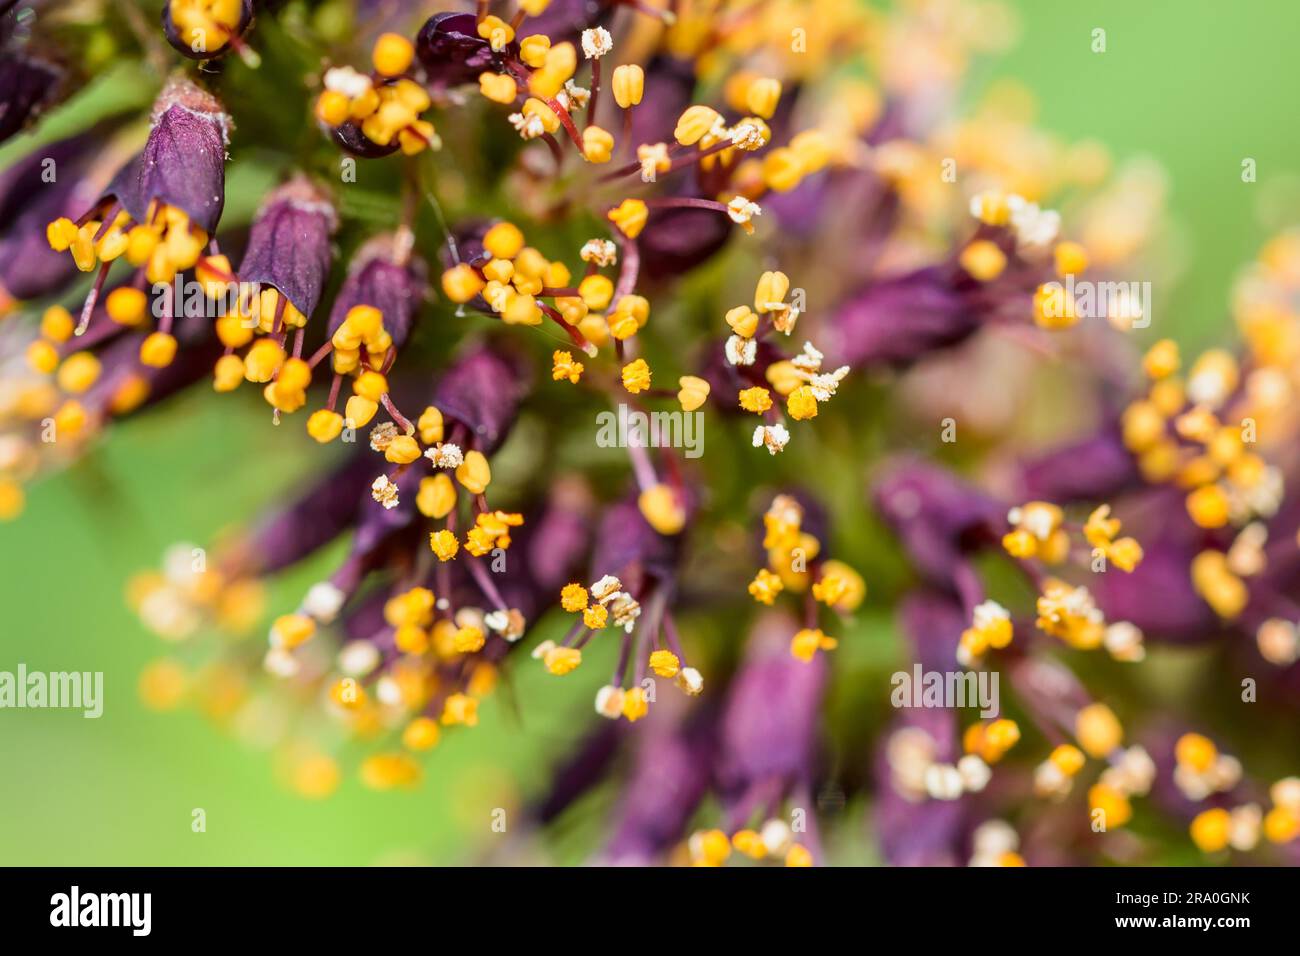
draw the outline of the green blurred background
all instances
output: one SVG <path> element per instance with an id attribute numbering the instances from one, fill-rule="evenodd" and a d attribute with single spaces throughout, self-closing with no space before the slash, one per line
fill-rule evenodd
<path id="1" fill-rule="evenodd" d="M 548 683 L 540 667 L 514 669 L 519 718 L 493 696 L 476 731 L 449 735 L 429 759 L 423 785 L 411 792 L 372 793 L 349 777 L 331 800 L 311 803 L 277 784 L 270 757 L 221 732 L 191 710 L 161 716 L 142 708 L 134 689 L 141 666 L 167 649 L 142 629 L 122 601 L 123 582 L 135 570 L 156 566 L 165 547 L 178 540 L 207 543 L 219 529 L 253 516 L 272 495 L 290 489 L 313 465 L 305 437 L 271 429 L 263 405 L 195 394 L 123 426 L 88 461 L 33 488 L 24 519 L 0 527 L 0 669 L 103 670 L 106 705 L 99 721 L 53 710 L 0 712 L 0 864 L 368 864 L 380 862 L 465 862 L 492 849 L 487 811 L 537 790 L 549 758 L 562 753 L 590 718 L 588 687 Z M 1089 4 L 1020 0 L 1021 39 L 1010 55 L 977 69 L 976 88 L 1006 77 L 1022 81 L 1040 100 L 1039 125 L 1070 138 L 1094 138 L 1108 145 L 1117 159 L 1151 155 L 1168 171 L 1171 208 L 1185 259 L 1182 281 L 1157 319 L 1158 331 L 1201 345 L 1227 333 L 1226 304 L 1231 278 L 1273 230 L 1300 217 L 1300 126 L 1283 104 L 1300 83 L 1294 40 L 1300 33 L 1300 4 L 1285 0 L 1225 4 L 1214 0 L 1095 0 Z M 547 858 L 582 859 L 611 799 L 605 794 L 550 840 Z M 873 653 L 888 663 L 897 651 L 881 611 L 862 616 L 861 628 L 877 640 L 855 642 L 845 634 L 842 682 Z M 333 554 L 281 581 L 270 600 L 290 604 L 329 567 Z M 840 861 L 871 861 L 856 814 L 841 839 Z M 1107 30 L 1107 53 L 1091 53 L 1091 30 Z M 1241 182 L 1241 160 L 1258 162 L 1258 183 Z M 207 832 L 191 832 L 192 809 L 206 811 Z M 509 855 L 516 861 L 540 859 L 513 843 Z M 1169 674 L 1178 675 L 1177 654 L 1166 657 Z"/>

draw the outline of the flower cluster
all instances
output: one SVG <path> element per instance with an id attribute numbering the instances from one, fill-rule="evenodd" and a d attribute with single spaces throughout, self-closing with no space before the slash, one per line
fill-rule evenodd
<path id="1" fill-rule="evenodd" d="M 302 7 L 229 0 L 170 0 L 147 35 L 133 22 L 98 42 L 126 43 L 155 87 L 151 111 L 95 116 L 69 138 L 32 145 L 0 178 L 0 519 L 19 517 L 31 482 L 89 454 L 114 423 L 161 406 L 180 390 L 207 392 L 231 421 L 259 421 L 301 469 L 259 520 L 204 547 L 181 543 L 127 583 L 127 603 L 170 650 L 139 677 L 141 700 L 160 711 L 188 704 L 273 750 L 293 790 L 326 798 L 349 771 L 371 788 L 417 787 L 444 734 L 494 733 L 495 688 L 539 660 L 548 714 L 593 691 L 595 713 L 526 815 L 529 829 L 546 826 L 606 777 L 619 794 L 600 862 L 813 865 L 845 858 L 820 832 L 869 805 L 871 843 L 889 863 L 1011 865 L 1131 861 L 1163 837 L 1136 806 L 1178 821 L 1190 844 L 1214 859 L 1300 860 L 1300 786 L 1294 766 L 1245 770 L 1223 716 L 1158 705 L 1171 643 L 1210 653 L 1205 680 L 1250 678 L 1291 714 L 1300 699 L 1300 510 L 1293 499 L 1300 420 L 1300 234 L 1271 240 L 1233 293 L 1233 315 L 1244 342 L 1184 359 L 1174 340 L 1144 338 L 1145 304 L 1123 296 L 1098 311 L 1082 290 L 1155 271 L 1163 187 L 1147 166 L 1114 165 L 1096 143 L 1066 143 L 1028 124 L 1018 96 L 993 93 L 960 116 L 947 110 L 970 63 L 1007 39 L 993 2 L 922 0 L 881 10 L 849 0 L 508 0 L 496 3 L 339 3 L 304 27 Z M 94 30 L 68 35 L 41 11 L 0 14 L 0 141 L 14 137 L 68 93 L 60 62 L 85 62 Z M 940 682 L 888 715 L 890 671 L 903 665 Z M 1043 451 L 1022 410 L 1066 407 L 1059 445 Z M 629 428 L 605 443 L 591 423 L 611 414 Z M 582 690 L 592 666 L 610 675 Z"/>

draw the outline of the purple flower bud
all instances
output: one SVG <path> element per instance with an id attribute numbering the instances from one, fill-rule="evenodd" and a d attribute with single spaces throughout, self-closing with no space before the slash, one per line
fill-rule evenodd
<path id="1" fill-rule="evenodd" d="M 475 447 L 487 456 L 503 442 L 518 412 L 518 404 L 527 387 L 520 367 L 503 354 L 484 346 L 476 349 L 461 359 L 442 376 L 434 392 L 433 403 L 445 416 L 468 427 L 475 438 Z"/>
<path id="2" fill-rule="evenodd" d="M 788 645 L 799 626 L 792 617 L 779 613 L 768 613 L 759 618 L 749 642 L 746 658 L 732 682 L 721 720 L 717 779 L 724 801 L 736 808 L 754 796 L 754 788 L 778 780 L 786 789 L 811 780 L 816 755 L 817 727 L 828 675 L 826 656 L 819 654 L 807 663 L 792 656 Z"/>
<path id="3" fill-rule="evenodd" d="M 184 31 L 173 20 L 171 0 L 166 1 L 161 12 L 161 20 L 164 34 L 169 44 L 184 56 L 197 60 L 208 60 L 222 55 L 230 49 L 233 41 L 237 41 L 244 33 L 252 21 L 254 10 L 252 0 L 242 0 L 242 6 L 238 20 L 231 24 L 221 24 L 209 13 L 213 25 L 211 37 L 204 30 Z"/>
<path id="4" fill-rule="evenodd" d="M 945 271 L 937 267 L 930 267 L 903 276 L 874 282 L 842 305 L 830 325 L 826 351 L 834 360 L 856 366 L 880 363 L 898 365 L 908 364 L 931 352 L 957 344 L 975 332 L 981 324 L 981 315 L 945 277 Z"/>
<path id="5" fill-rule="evenodd" d="M 427 288 L 426 270 L 423 261 L 410 255 L 408 242 L 396 235 L 383 235 L 371 239 L 355 254 L 349 266 L 347 277 L 332 306 L 328 328 L 330 336 L 341 326 L 351 308 L 361 305 L 371 306 L 382 312 L 385 329 L 392 338 L 395 347 L 400 349 L 409 336 L 417 311 Z"/>
<path id="6" fill-rule="evenodd" d="M 1190 565 L 1198 550 L 1192 542 L 1167 534 L 1155 540 L 1145 541 L 1142 561 L 1130 574 L 1111 568 L 1104 574 L 1095 575 L 1089 587 L 1108 621 L 1127 621 L 1140 629 L 1148 640 L 1193 643 L 1214 639 L 1218 633 L 1217 619 L 1211 609 L 1194 591 L 1190 576 Z"/>
<path id="7" fill-rule="evenodd" d="M 475 14 L 445 12 L 432 15 L 420 30 L 415 44 L 416 56 L 424 69 L 428 86 L 436 91 L 477 81 L 478 75 L 483 72 L 500 72 L 504 69 L 502 56 L 492 50 L 489 42 L 477 34 Z"/>
<path id="8" fill-rule="evenodd" d="M 310 555 L 345 531 L 368 501 L 367 489 L 377 470 L 373 458 L 363 451 L 352 455 L 287 507 L 278 509 L 260 521 L 242 551 L 251 574 L 270 574 L 294 564 Z"/>
<path id="9" fill-rule="evenodd" d="M 545 510 L 536 522 L 526 522 L 525 526 L 532 534 L 524 543 L 523 553 L 527 555 L 526 564 L 537 587 L 545 593 L 554 593 L 571 579 L 588 549 L 590 541 L 591 494 L 582 479 L 561 477 L 555 483 Z"/>
<path id="10" fill-rule="evenodd" d="M 997 539 L 995 530 L 1003 519 L 1004 510 L 998 502 L 958 479 L 942 468 L 919 461 L 907 461 L 892 467 L 876 484 L 873 493 L 875 505 L 882 517 L 894 530 L 917 569 L 938 585 L 950 588 L 967 551 Z"/>
<path id="11" fill-rule="evenodd" d="M 304 316 L 309 317 L 318 304 L 331 264 L 331 236 L 338 226 L 335 210 L 323 192 L 304 177 L 294 178 L 271 193 L 263 204 L 252 227 L 247 249 L 238 271 L 240 281 L 274 287 Z"/>
<path id="12" fill-rule="evenodd" d="M 215 98 L 185 79 L 177 79 L 168 83 L 156 101 L 153 113 L 153 128 L 144 149 L 111 184 L 105 196 L 113 196 L 136 222 L 148 222 L 151 203 L 156 200 L 179 209 L 191 219 L 192 223 L 211 235 L 215 232 L 224 206 L 224 168 L 230 121 Z"/>
<path id="13" fill-rule="evenodd" d="M 1109 426 L 1096 434 L 1030 459 L 1022 466 L 1020 475 L 1021 497 L 1025 500 L 1045 500 L 1063 504 L 1079 501 L 1096 501 L 1111 498 L 1135 484 L 1139 477 L 1134 458 L 1124 445 L 1117 429 Z"/>
<path id="14" fill-rule="evenodd" d="M 948 594 L 936 590 L 922 589 L 910 593 L 903 599 L 899 611 L 900 628 L 911 644 L 914 660 L 922 665 L 923 670 L 943 672 L 959 670 L 956 655 L 961 633 L 967 625 L 966 616 L 960 603 Z"/>
<path id="15" fill-rule="evenodd" d="M 668 207 L 652 211 L 637 241 L 641 258 L 641 275 L 649 280 L 656 281 L 682 274 L 696 267 L 719 251 L 726 244 L 734 227 L 727 218 L 712 210 L 691 208 Z"/>

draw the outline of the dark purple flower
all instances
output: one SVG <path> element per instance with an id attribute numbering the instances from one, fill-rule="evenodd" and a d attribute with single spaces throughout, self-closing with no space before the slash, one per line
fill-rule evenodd
<path id="1" fill-rule="evenodd" d="M 210 236 L 215 232 L 224 206 L 224 168 L 230 121 L 217 99 L 185 79 L 175 79 L 166 86 L 156 102 L 153 113 L 153 127 L 143 152 L 118 175 L 105 195 L 115 198 L 137 223 L 149 222 L 150 205 L 156 200 L 179 209 Z"/>
<path id="2" fill-rule="evenodd" d="M 872 283 L 840 306 L 828 330 L 826 353 L 833 358 L 832 364 L 845 363 L 856 366 L 872 364 L 906 365 L 931 352 L 958 344 L 976 331 L 983 320 L 980 313 L 947 277 L 950 271 L 941 267 L 930 267 L 899 277 L 884 279 Z"/>
<path id="3" fill-rule="evenodd" d="M 898 866 L 953 866 L 965 863 L 961 849 L 968 828 L 966 800 L 940 800 L 921 795 L 903 793 L 889 760 L 889 741 L 900 731 L 922 730 L 935 744 L 935 760 L 954 761 L 958 755 L 955 719 L 951 711 L 944 709 L 912 709 L 892 724 L 877 752 L 874 765 L 879 788 L 873 820 L 882 853 L 888 863 Z"/>
<path id="4" fill-rule="evenodd" d="M 1108 426 L 1095 434 L 1029 459 L 1020 467 L 1020 497 L 1024 500 L 1043 500 L 1064 504 L 1080 501 L 1096 501 L 1108 499 L 1136 484 L 1139 476 L 1134 457 L 1124 445 L 1118 429 Z"/>
<path id="5" fill-rule="evenodd" d="M 5 51 L 0 53 L 0 144 L 22 130 L 57 93 L 64 72 L 58 67 L 45 61 L 22 54 Z"/>
<path id="6" fill-rule="evenodd" d="M 721 717 L 717 783 L 733 826 L 743 826 L 758 809 L 770 811 L 771 805 L 797 789 L 811 786 L 817 752 L 817 730 L 828 674 L 828 663 L 821 653 L 806 663 L 790 654 L 790 640 L 798 629 L 797 621 L 787 615 L 769 612 L 760 618 L 749 641 L 745 660 L 732 681 Z"/>
<path id="7" fill-rule="evenodd" d="M 74 217 L 94 202 L 102 187 L 102 182 L 97 186 L 92 172 L 107 129 L 102 128 L 42 146 L 0 174 L 0 302 L 10 297 L 19 300 L 37 298 L 53 293 L 70 281 L 77 271 L 70 256 L 52 251 L 45 235 L 46 224 L 62 216 Z"/>
<path id="8" fill-rule="evenodd" d="M 872 494 L 877 510 L 899 537 L 913 565 L 936 585 L 951 588 L 965 562 L 965 554 L 997 539 L 996 532 L 1006 511 L 998 502 L 963 482 L 941 467 L 918 461 L 908 461 L 893 466 L 875 484 Z"/>
<path id="9" fill-rule="evenodd" d="M 289 505 L 276 510 L 261 520 L 240 549 L 241 565 L 247 573 L 270 574 L 303 560 L 345 531 L 355 520 L 362 509 L 373 504 L 369 500 L 368 489 L 375 476 L 375 463 L 363 449 L 350 456 Z"/>
<path id="10" fill-rule="evenodd" d="M 656 704 L 636 740 L 637 746 L 631 772 L 623 785 L 623 797 L 617 810 L 614 833 L 601 855 L 601 862 L 611 865 L 649 865 L 661 860 L 664 854 L 683 838 L 685 829 L 708 789 L 713 745 L 713 726 L 706 716 L 674 713 L 685 702 L 672 696 Z"/>
<path id="11" fill-rule="evenodd" d="M 477 34 L 475 14 L 445 12 L 432 15 L 420 30 L 415 44 L 416 56 L 424 70 L 428 86 L 435 91 L 478 81 L 481 72 L 501 72 L 505 69 L 503 55 L 492 50 L 488 41 Z"/>
<path id="12" fill-rule="evenodd" d="M 262 206 L 253 224 L 247 249 L 238 272 L 240 281 L 272 287 L 282 294 L 303 316 L 309 318 L 319 301 L 331 264 L 331 236 L 338 226 L 334 208 L 324 193 L 304 177 L 296 177 L 272 192 Z"/>
<path id="13" fill-rule="evenodd" d="M 467 428 L 473 436 L 475 448 L 487 456 L 503 442 L 517 414 L 519 402 L 528 387 L 521 370 L 512 359 L 488 347 L 479 347 L 456 362 L 441 378 L 434 392 L 433 403 L 444 415 Z"/>

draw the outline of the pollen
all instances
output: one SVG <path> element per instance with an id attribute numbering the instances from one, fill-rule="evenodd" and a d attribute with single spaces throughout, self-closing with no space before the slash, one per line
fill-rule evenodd
<path id="1" fill-rule="evenodd" d="M 771 394 L 768 389 L 757 386 L 739 391 L 739 405 L 745 411 L 762 414 L 772 407 Z"/>
<path id="2" fill-rule="evenodd" d="M 580 666 L 582 658 L 581 651 L 575 648 L 565 647 L 554 647 L 546 652 L 543 658 L 544 665 L 549 673 L 556 676 L 565 676 Z"/>
<path id="3" fill-rule="evenodd" d="M 637 394 L 649 388 L 651 380 L 651 371 L 644 359 L 638 359 L 622 368 L 621 379 L 624 387 L 630 394 Z"/>
<path id="4" fill-rule="evenodd" d="M 829 651 L 836 647 L 838 642 L 824 634 L 820 629 L 812 629 L 806 628 L 798 631 L 792 639 L 790 648 L 792 656 L 804 662 L 810 662 L 818 650 Z"/>
<path id="5" fill-rule="evenodd" d="M 661 649 L 651 653 L 649 659 L 649 668 L 658 676 L 664 678 L 674 678 L 680 671 L 680 662 L 677 656 L 670 651 Z"/>
<path id="6" fill-rule="evenodd" d="M 455 535 L 446 528 L 430 534 L 430 548 L 442 563 L 454 558 L 459 548 L 459 544 Z"/>
<path id="7" fill-rule="evenodd" d="M 758 602 L 765 605 L 771 606 L 784 587 L 780 577 L 764 567 L 758 571 L 755 577 L 748 586 L 748 593 Z"/>
<path id="8" fill-rule="evenodd" d="M 573 613 L 587 609 L 589 598 L 587 590 L 576 582 L 565 585 L 561 593 L 561 605 L 564 610 Z"/>

